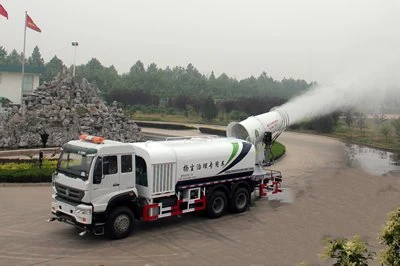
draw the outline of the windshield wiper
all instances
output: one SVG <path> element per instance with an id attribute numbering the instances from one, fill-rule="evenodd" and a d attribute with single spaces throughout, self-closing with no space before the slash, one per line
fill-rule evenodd
<path id="1" fill-rule="evenodd" d="M 75 179 L 77 178 L 81 179 L 85 181 L 87 179 L 85 179 L 81 176 L 71 172 L 61 169 L 57 169 L 57 171 L 62 173 L 67 176 Z"/>

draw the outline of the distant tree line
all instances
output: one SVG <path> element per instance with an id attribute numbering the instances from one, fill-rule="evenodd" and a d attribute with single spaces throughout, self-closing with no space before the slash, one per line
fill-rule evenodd
<path id="1" fill-rule="evenodd" d="M 257 77 L 252 76 L 248 78 L 240 80 L 230 77 L 224 73 L 216 77 L 213 71 L 209 76 L 202 74 L 190 63 L 185 67 L 178 66 L 174 67 L 159 68 L 154 62 L 146 66 L 139 60 L 134 64 L 127 73 L 119 74 L 113 65 L 108 67 L 104 66 L 96 58 L 92 58 L 88 63 L 76 66 L 76 72 L 77 78 L 85 78 L 90 82 L 95 84 L 100 90 L 103 98 L 108 102 L 117 101 L 127 107 L 135 109 L 162 110 L 169 112 L 182 112 L 188 115 L 193 112 L 207 120 L 212 120 L 218 116 L 230 119 L 234 118 L 239 119 L 269 111 L 272 107 L 280 105 L 292 97 L 301 94 L 316 83 L 308 83 L 304 80 L 284 79 L 280 81 L 275 80 L 264 72 Z M 48 62 L 44 61 L 37 45 L 30 56 L 26 58 L 26 65 L 44 67 L 44 72 L 41 76 L 41 83 L 51 81 L 57 73 L 61 71 L 65 66 L 62 60 L 55 56 Z M 21 64 L 22 55 L 14 49 L 9 53 L 0 45 L 0 64 Z"/>

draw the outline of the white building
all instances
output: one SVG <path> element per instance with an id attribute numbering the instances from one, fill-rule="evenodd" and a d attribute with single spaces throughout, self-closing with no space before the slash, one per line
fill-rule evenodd
<path id="1" fill-rule="evenodd" d="M 25 71 L 23 87 L 21 82 L 22 72 L 22 65 L 0 65 L 0 97 L 4 97 L 10 100 L 15 104 L 21 104 L 21 88 L 24 95 L 32 94 L 35 89 L 39 86 L 39 75 L 44 71 L 44 67 L 37 67 L 25 66 L 24 73 Z"/>

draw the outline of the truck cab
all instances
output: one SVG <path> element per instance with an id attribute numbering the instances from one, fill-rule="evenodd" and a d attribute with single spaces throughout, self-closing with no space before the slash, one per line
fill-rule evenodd
<path id="1" fill-rule="evenodd" d="M 107 212 L 110 207 L 110 203 L 129 198 L 134 199 L 137 195 L 135 173 L 135 155 L 133 146 L 127 143 L 123 143 L 104 139 L 99 137 L 94 137 L 83 135 L 80 140 L 71 141 L 63 145 L 56 171 L 53 176 L 52 186 L 54 190 L 52 208 L 52 213 L 64 220 L 65 222 L 74 224 L 85 230 L 94 229 L 95 232 L 104 233 L 103 225 L 106 223 Z"/>

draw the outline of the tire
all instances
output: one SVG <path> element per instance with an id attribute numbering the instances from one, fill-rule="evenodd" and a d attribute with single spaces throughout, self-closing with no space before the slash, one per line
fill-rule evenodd
<path id="1" fill-rule="evenodd" d="M 242 187 L 238 187 L 240 188 L 237 188 L 230 202 L 230 210 L 235 213 L 240 213 L 246 211 L 248 207 L 249 203 L 249 192 L 246 188 Z"/>
<path id="2" fill-rule="evenodd" d="M 107 220 L 106 231 L 108 237 L 112 239 L 121 239 L 126 237 L 130 235 L 133 229 L 134 223 L 134 215 L 130 209 L 126 207 L 118 207 L 114 209 L 113 209 L 110 214 Z"/>
<path id="3" fill-rule="evenodd" d="M 227 199 L 225 193 L 219 190 L 215 190 L 211 195 L 210 198 L 207 203 L 207 213 L 210 218 L 219 218 L 225 212 L 227 203 Z"/>

